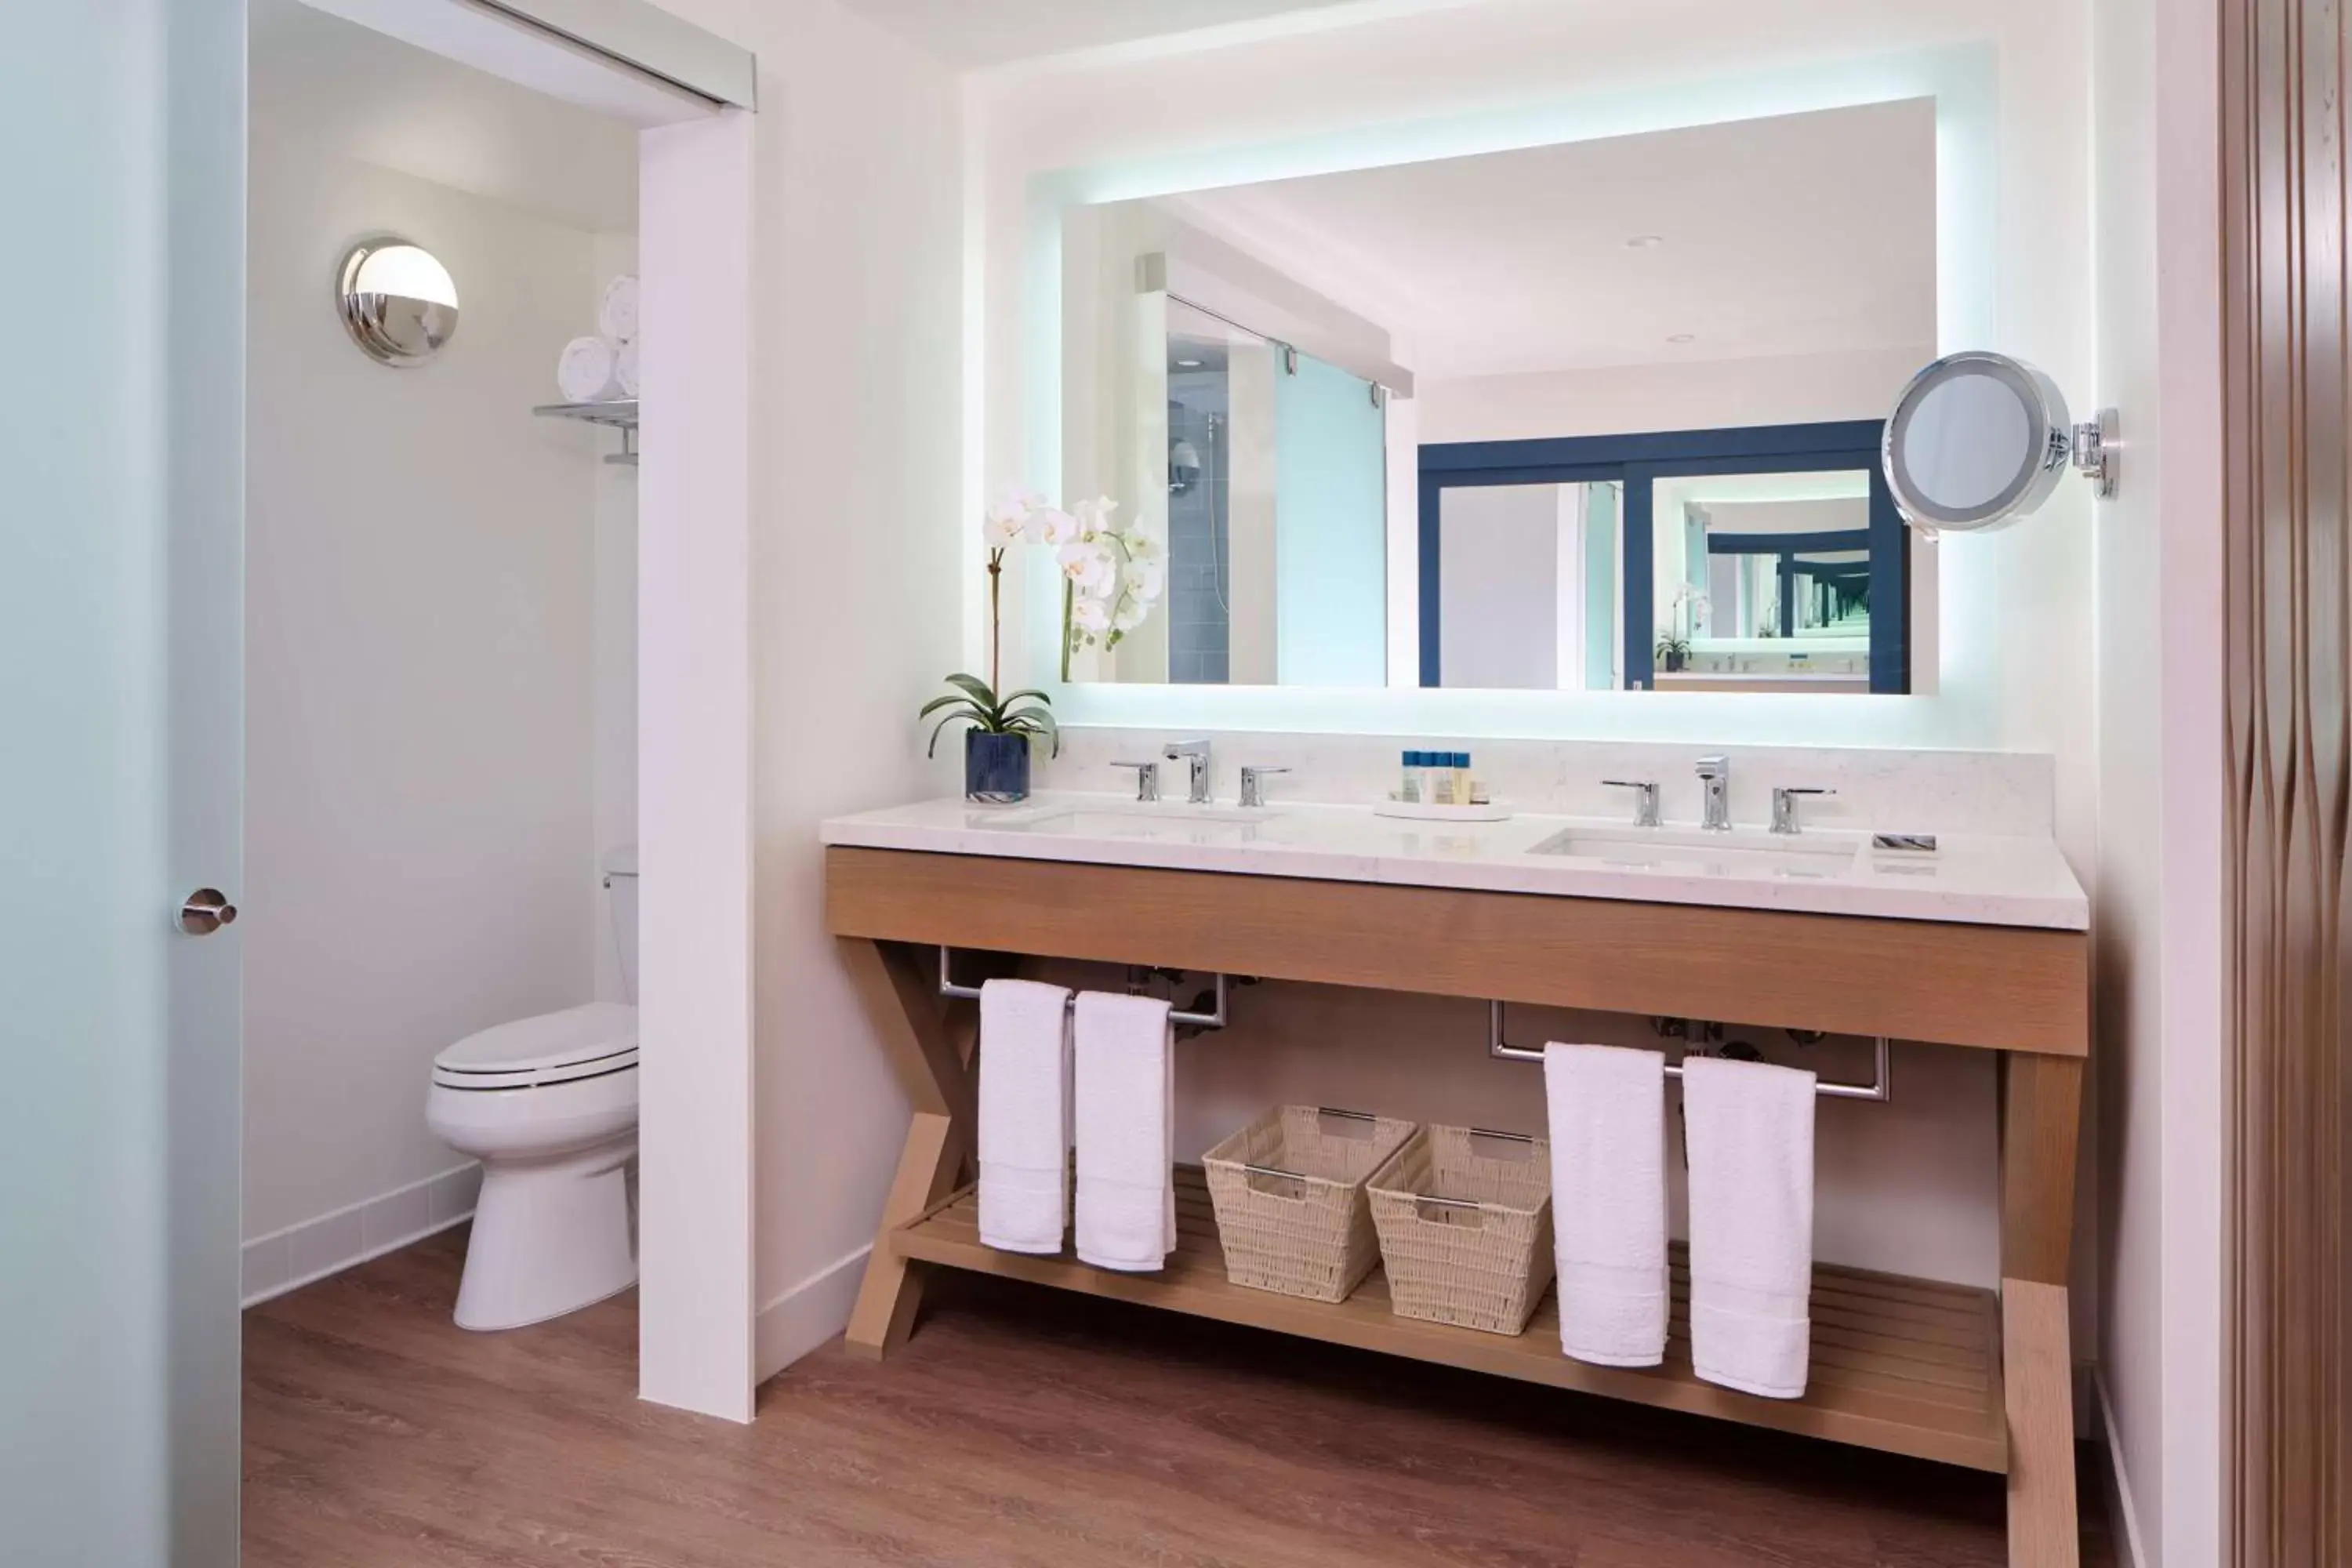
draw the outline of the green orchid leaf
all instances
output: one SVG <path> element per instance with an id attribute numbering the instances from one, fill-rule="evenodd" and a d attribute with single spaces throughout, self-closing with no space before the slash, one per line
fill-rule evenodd
<path id="1" fill-rule="evenodd" d="M 927 756 L 935 757 L 937 743 L 940 733 L 948 724 L 961 721 L 977 724 L 984 731 L 989 727 L 968 712 L 959 711 L 950 713 L 939 721 L 932 731 L 927 749 Z"/>
<path id="2" fill-rule="evenodd" d="M 941 695 L 926 703 L 919 712 L 919 719 L 925 718 L 943 708 L 960 704 L 971 709 L 976 712 L 982 711 L 970 698 L 959 692 Z"/>
<path id="3" fill-rule="evenodd" d="M 992 689 L 987 683 L 977 677 L 962 673 L 955 673 L 944 678 L 947 683 L 957 688 L 971 697 L 977 705 L 993 713 L 999 710 L 1000 705 Z"/>
<path id="4" fill-rule="evenodd" d="M 1008 718 L 1008 727 L 1016 725 L 1028 732 L 1040 734 L 1049 739 L 1052 744 L 1052 754 L 1057 757 L 1059 750 L 1059 729 L 1057 721 L 1048 710 L 1032 707 L 1024 709 Z"/>

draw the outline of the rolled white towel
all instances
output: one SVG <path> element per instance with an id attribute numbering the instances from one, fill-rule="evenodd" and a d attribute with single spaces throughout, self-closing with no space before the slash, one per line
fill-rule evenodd
<path id="1" fill-rule="evenodd" d="M 616 373 L 618 356 L 613 344 L 599 337 L 581 337 L 569 342 L 561 354 L 556 380 L 565 400 L 576 403 L 605 401 L 623 395 Z"/>
<path id="2" fill-rule="evenodd" d="M 621 344 L 615 355 L 614 375 L 622 395 L 633 399 L 639 396 L 639 350 L 637 341 L 632 340 Z"/>
<path id="3" fill-rule="evenodd" d="M 631 342 L 637 337 L 639 327 L 639 284 L 635 275 L 623 274 L 612 279 L 604 293 L 599 314 L 600 330 L 604 336 L 617 343 Z"/>

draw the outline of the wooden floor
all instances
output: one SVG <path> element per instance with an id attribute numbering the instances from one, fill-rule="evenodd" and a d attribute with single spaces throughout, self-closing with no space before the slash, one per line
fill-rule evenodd
<path id="1" fill-rule="evenodd" d="M 482 1564 L 620 1568 L 939 1564 L 939 1568 L 1306 1568 L 1441 1563 L 1485 1568 L 1994 1567 L 2004 1561 L 2001 1478 L 1637 1407 L 1009 1282 L 944 1275 L 908 1350 L 877 1366 L 826 1347 L 763 1388 L 757 1425 L 740 1428 L 646 1405 L 633 1399 L 635 1308 L 627 1297 L 541 1328 L 480 1337 L 450 1323 L 465 1233 L 458 1230 L 255 1309 L 246 1318 L 245 1568 L 441 1568 Z M 2116 1562 L 2094 1497 L 2085 1496 L 2085 1568 Z"/>

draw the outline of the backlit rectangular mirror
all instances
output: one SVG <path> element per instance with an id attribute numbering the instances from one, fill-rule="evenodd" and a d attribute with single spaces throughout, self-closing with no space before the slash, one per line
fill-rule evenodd
<path id="1" fill-rule="evenodd" d="M 1166 541 L 1164 593 L 1115 646 L 1076 638 L 1069 679 L 1129 683 L 1904 694 L 1932 663 L 1934 554 L 1902 525 L 1879 471 L 1880 420 L 1936 342 L 1936 121 L 1933 100 L 1918 99 L 1066 208 L 1062 244 L 1065 494 L 1106 494 Z"/>

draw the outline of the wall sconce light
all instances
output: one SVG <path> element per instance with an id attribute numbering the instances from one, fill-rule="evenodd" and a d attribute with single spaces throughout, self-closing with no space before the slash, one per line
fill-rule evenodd
<path id="1" fill-rule="evenodd" d="M 345 326 L 361 349 L 379 363 L 394 366 L 415 365 L 433 357 L 454 335 L 459 317 L 457 294 L 449 273 L 433 255 L 414 244 L 385 235 L 353 246 L 339 268 L 338 307 Z"/>

